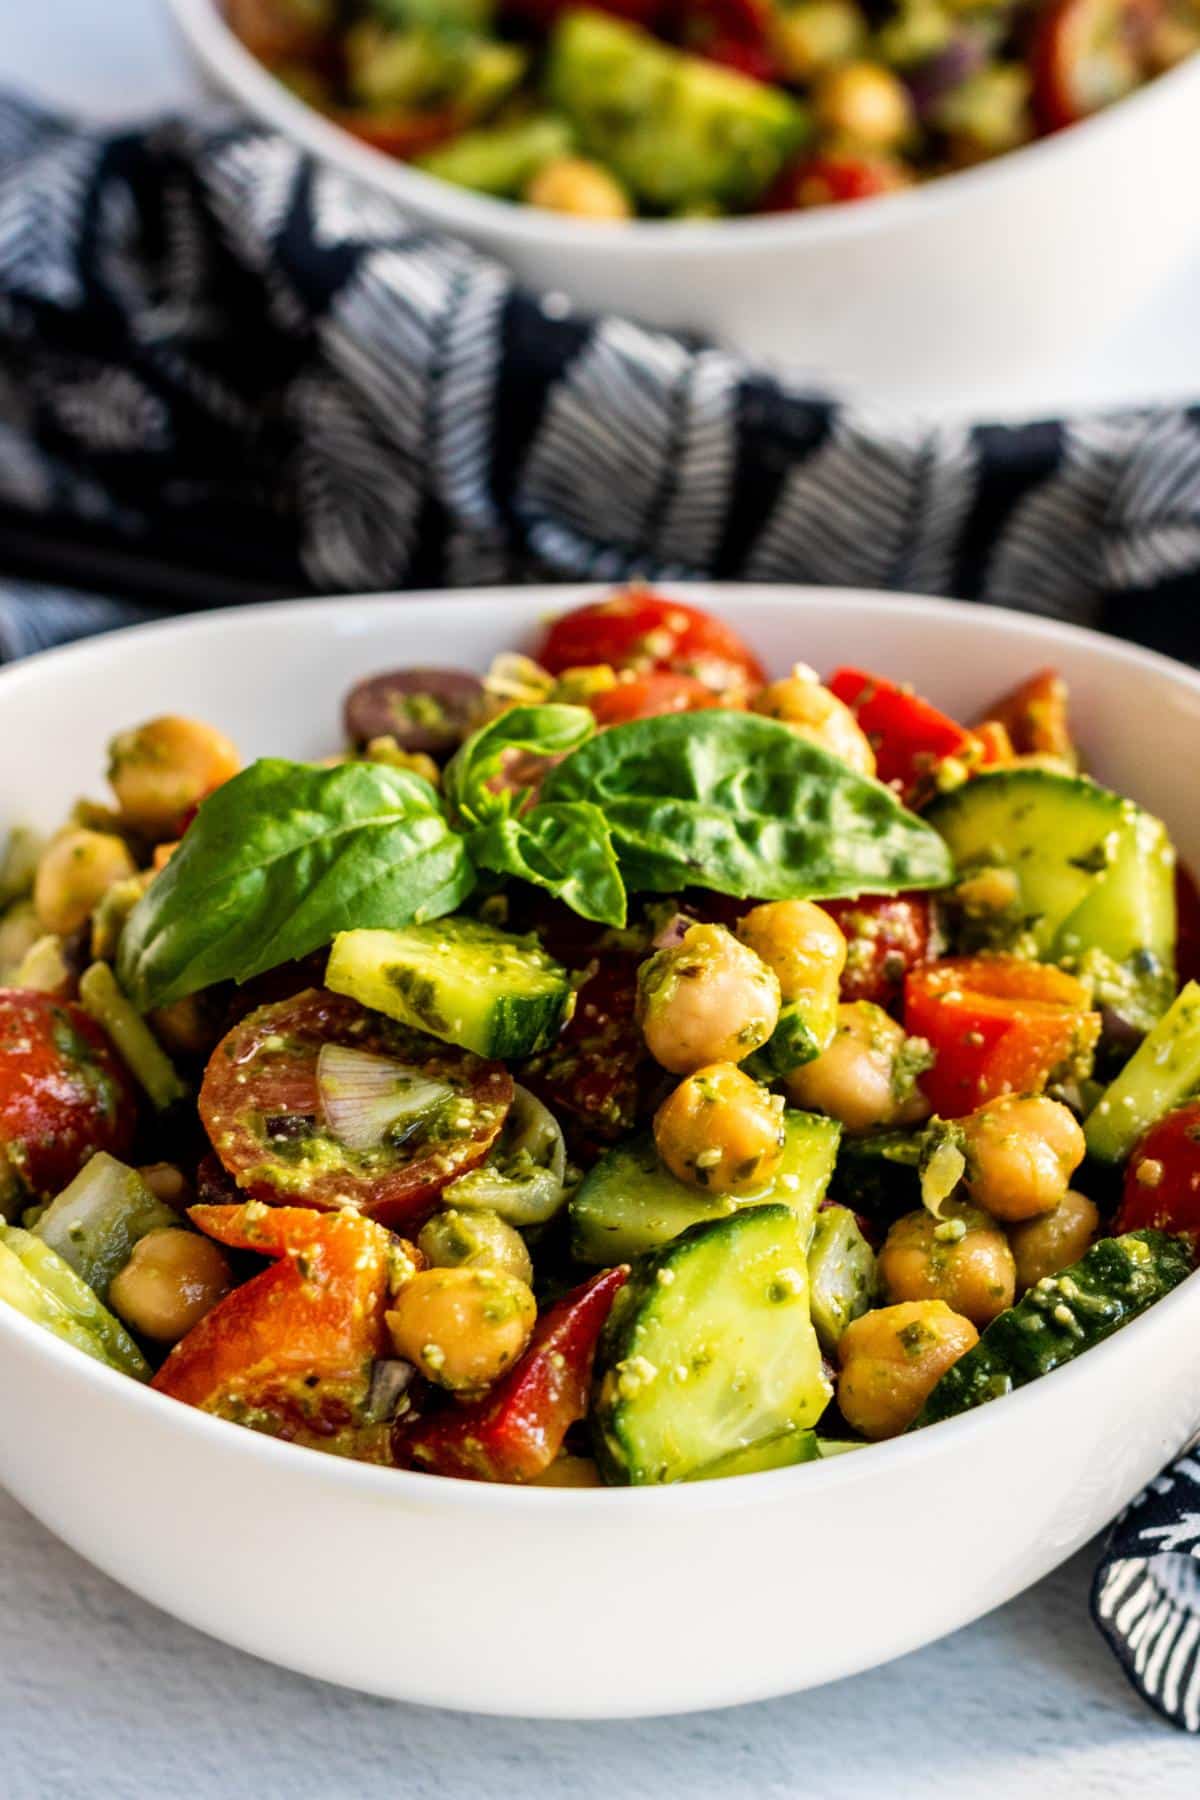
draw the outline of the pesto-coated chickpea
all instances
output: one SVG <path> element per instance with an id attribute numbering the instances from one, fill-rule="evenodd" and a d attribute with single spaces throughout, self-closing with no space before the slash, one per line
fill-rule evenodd
<path id="1" fill-rule="evenodd" d="M 849 1424 L 867 1438 L 876 1441 L 899 1435 L 912 1424 L 942 1375 L 979 1341 L 975 1325 L 951 1309 L 944 1301 L 936 1299 L 895 1304 L 866 1313 L 847 1327 L 838 1345 L 840 1368 L 837 1386 L 837 1404 Z"/>
<path id="2" fill-rule="evenodd" d="M 110 887 L 136 874 L 136 865 L 124 841 L 116 835 L 76 827 L 62 833 L 52 841 L 40 859 L 36 873 L 33 898 L 38 920 L 45 930 L 65 936 L 82 926 Z"/>
<path id="3" fill-rule="evenodd" d="M 417 1240 L 418 1247 L 432 1267 L 483 1267 L 495 1269 L 530 1286 L 533 1275 L 532 1262 L 524 1240 L 517 1230 L 492 1209 L 462 1210 L 448 1207 L 432 1216 L 422 1229 Z"/>
<path id="4" fill-rule="evenodd" d="M 527 1283 L 499 1270 L 479 1267 L 432 1268 L 415 1274 L 396 1294 L 386 1320 L 396 1355 L 414 1364 L 429 1379 L 454 1392 L 482 1392 L 500 1378 L 524 1351 L 536 1321 L 536 1304 Z"/>
<path id="5" fill-rule="evenodd" d="M 1067 1192 L 1060 1204 L 1051 1211 L 1011 1226 L 1009 1240 L 1015 1261 L 1018 1292 L 1023 1292 L 1045 1277 L 1055 1275 L 1081 1258 L 1099 1233 L 1100 1221 L 1098 1210 L 1090 1199 L 1073 1189 Z"/>
<path id="6" fill-rule="evenodd" d="M 878 1259 L 879 1275 L 889 1302 L 902 1302 L 939 1299 L 981 1329 L 1015 1300 L 1016 1266 L 1006 1235 L 982 1209 L 966 1204 L 948 1203 L 938 1219 L 922 1207 L 892 1224 Z"/>
<path id="7" fill-rule="evenodd" d="M 860 1001 L 839 1004 L 837 1029 L 831 1043 L 821 1055 L 791 1072 L 784 1081 L 789 1100 L 803 1109 L 820 1111 L 842 1122 L 848 1132 L 917 1123 L 927 1116 L 930 1106 L 916 1084 L 916 1076 L 929 1060 L 924 1039 L 907 1039 L 901 1026 L 872 1002 Z"/>
<path id="8" fill-rule="evenodd" d="M 149 1233 L 137 1242 L 127 1263 L 112 1280 L 107 1294 L 110 1307 L 137 1333 L 158 1343 L 173 1344 L 187 1334 L 228 1292 L 232 1284 L 229 1264 L 220 1247 L 208 1238 L 181 1227 L 165 1227 Z"/>
<path id="9" fill-rule="evenodd" d="M 815 1002 L 834 1002 L 847 954 L 847 943 L 840 929 L 828 913 L 811 901 L 794 899 L 764 903 L 754 908 L 737 923 L 737 935 L 778 978 L 781 1000 L 786 1004 L 809 997 Z"/>
<path id="10" fill-rule="evenodd" d="M 962 1122 L 965 1135 L 966 1183 L 972 1198 L 999 1220 L 1016 1222 L 1052 1211 L 1064 1200 L 1072 1175 L 1084 1158 L 1086 1144 L 1080 1125 L 1066 1105 L 1044 1096 L 1006 1095 L 985 1103 Z"/>
<path id="11" fill-rule="evenodd" d="M 746 1194 L 762 1186 L 778 1168 L 784 1141 L 783 1096 L 773 1095 L 731 1063 L 715 1063 L 688 1076 L 660 1106 L 654 1120 L 654 1138 L 662 1161 L 679 1179 L 713 1194 Z"/>
<path id="12" fill-rule="evenodd" d="M 881 63 L 863 60 L 844 64 L 828 71 L 819 82 L 815 97 L 815 111 L 818 127 L 831 137 L 863 149 L 886 152 L 902 147 L 914 131 L 915 116 L 911 97 L 901 80 Z"/>
<path id="13" fill-rule="evenodd" d="M 595 1488 L 603 1485 L 596 1463 L 589 1457 L 561 1454 L 541 1476 L 537 1477 L 531 1485 L 551 1487 Z"/>
<path id="14" fill-rule="evenodd" d="M 754 711 L 785 723 L 798 735 L 816 744 L 862 774 L 875 775 L 875 758 L 871 745 L 848 707 L 818 681 L 816 672 L 798 663 L 790 677 L 767 684 L 751 702 Z"/>
<path id="15" fill-rule="evenodd" d="M 527 184 L 523 198 L 528 204 L 580 218 L 599 221 L 617 221 L 627 219 L 633 214 L 629 197 L 617 179 L 602 165 L 582 157 L 566 155 L 552 159 L 542 167 Z"/>
<path id="16" fill-rule="evenodd" d="M 771 47 L 782 75 L 789 82 L 808 83 L 823 70 L 846 61 L 860 51 L 868 35 L 867 23 L 863 13 L 853 0 L 800 0 L 799 4 L 775 6 L 768 17 Z"/>
<path id="17" fill-rule="evenodd" d="M 768 1040 L 779 1018 L 780 990 L 776 976 L 753 951 L 721 925 L 699 924 L 689 927 L 680 944 L 659 950 L 640 966 L 638 985 L 638 1016 L 648 1050 L 663 1067 L 676 1074 L 687 1074 L 715 1062 L 737 1063 Z"/>
<path id="18" fill-rule="evenodd" d="M 162 716 L 115 737 L 110 744 L 108 777 L 125 820 L 152 839 L 176 835 L 181 817 L 206 796 L 234 776 L 240 768 L 240 758 L 230 740 L 208 724 L 178 716 Z"/>

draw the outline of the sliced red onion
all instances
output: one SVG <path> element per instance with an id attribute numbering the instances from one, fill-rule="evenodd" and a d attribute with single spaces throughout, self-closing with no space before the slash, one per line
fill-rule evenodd
<path id="1" fill-rule="evenodd" d="M 687 933 L 698 921 L 693 917 L 677 912 L 670 917 L 653 938 L 653 948 L 659 949 L 679 947 Z"/>
<path id="2" fill-rule="evenodd" d="M 450 1099 L 454 1090 L 447 1084 L 429 1079 L 421 1069 L 397 1063 L 391 1059 L 342 1045 L 324 1044 L 317 1061 L 317 1083 L 323 1121 L 333 1136 L 348 1149 L 362 1151 L 378 1148 L 392 1128 L 406 1121 L 416 1121 Z"/>
<path id="3" fill-rule="evenodd" d="M 945 96 L 984 66 L 988 58 L 987 42 L 982 34 L 965 26 L 959 28 L 944 48 L 907 71 L 904 78 L 919 119 L 925 124 L 934 109 Z"/>

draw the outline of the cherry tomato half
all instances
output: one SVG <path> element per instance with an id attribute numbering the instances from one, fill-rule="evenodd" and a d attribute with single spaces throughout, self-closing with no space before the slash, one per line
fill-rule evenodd
<path id="1" fill-rule="evenodd" d="M 901 999 L 906 974 L 930 961 L 934 953 L 935 928 L 932 900 L 925 894 L 891 896 L 865 896 L 854 899 L 825 901 L 821 905 L 835 920 L 847 941 L 847 958 L 840 984 L 842 1001 L 869 1001 L 892 1010 Z"/>
<path id="2" fill-rule="evenodd" d="M 555 1111 L 576 1122 L 588 1140 L 607 1143 L 632 1131 L 641 1111 L 643 1079 L 650 1063 L 636 1015 L 638 957 L 626 951 L 605 951 L 596 955 L 578 992 L 575 1012 L 552 1047 L 526 1063 L 521 1079 Z"/>
<path id="3" fill-rule="evenodd" d="M 778 64 L 771 46 L 772 6 L 769 0 L 679 0 L 675 30 L 685 49 L 761 82 L 771 82 L 779 76 Z"/>
<path id="4" fill-rule="evenodd" d="M 653 671 L 618 681 L 616 686 L 592 696 L 588 703 L 599 726 L 603 727 L 669 713 L 706 709 L 719 705 L 720 698 L 709 685 L 691 676 L 664 671 Z"/>
<path id="5" fill-rule="evenodd" d="M 40 1198 L 50 1197 L 65 1187 L 93 1153 L 103 1150 L 120 1157 L 130 1148 L 136 1124 L 136 1103 L 130 1079 L 103 1031 L 81 1007 L 39 992 L 5 988 L 0 991 L 0 1189 L 15 1178 L 18 1193 Z"/>
<path id="6" fill-rule="evenodd" d="M 1126 1168 L 1122 1200 L 1114 1226 L 1116 1232 L 1155 1227 L 1173 1233 L 1187 1233 L 1200 1248 L 1200 1102 L 1192 1102 L 1166 1115 L 1142 1137 L 1132 1153 Z"/>
<path id="7" fill-rule="evenodd" d="M 312 989 L 249 1014 L 222 1039 L 207 1066 L 199 1098 L 200 1115 L 217 1155 L 244 1195 L 275 1203 L 334 1209 L 349 1201 L 380 1222 L 395 1228 L 421 1221 L 446 1183 L 481 1163 L 499 1133 L 513 1096 L 512 1079 L 502 1067 L 407 1029 L 344 998 Z M 407 1138 L 364 1151 L 351 1151 L 331 1134 L 321 1116 L 317 1079 L 317 1058 L 324 1044 L 347 1045 L 413 1066 L 455 1090 L 454 1111 L 467 1117 L 446 1136 L 438 1114 Z"/>
<path id="8" fill-rule="evenodd" d="M 646 588 L 634 587 L 567 613 L 551 624 L 535 659 L 555 675 L 569 668 L 608 664 L 616 669 L 667 670 L 694 677 L 716 690 L 764 682 L 762 665 L 732 628 L 707 612 L 656 594 Z"/>

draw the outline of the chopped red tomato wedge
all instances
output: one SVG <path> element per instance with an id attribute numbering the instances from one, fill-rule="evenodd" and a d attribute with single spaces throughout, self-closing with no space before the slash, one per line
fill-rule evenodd
<path id="1" fill-rule="evenodd" d="M 514 1483 L 532 1482 L 545 1473 L 560 1452 L 568 1428 L 586 1414 L 593 1359 L 599 1337 L 615 1296 L 629 1274 L 627 1266 L 618 1266 L 593 1277 L 547 1310 L 537 1324 L 528 1348 L 506 1376 L 480 1401 L 439 1411 L 409 1426 L 402 1420 L 394 1430 L 393 1453 L 398 1464 L 467 1479 Z"/>
<path id="2" fill-rule="evenodd" d="M 398 1252 L 415 1268 L 422 1265 L 420 1254 L 365 1217 L 351 1212 L 321 1213 L 305 1207 L 271 1207 L 252 1202 L 236 1206 L 195 1205 L 189 1215 L 200 1229 L 223 1244 L 279 1259 L 221 1300 L 171 1351 L 152 1382 L 157 1390 L 190 1405 L 289 1440 L 371 1461 L 389 1460 L 388 1424 L 370 1424 L 366 1415 L 374 1360 L 387 1352 L 385 1314 L 391 1272 Z"/>
<path id="3" fill-rule="evenodd" d="M 136 1101 L 130 1079 L 104 1032 L 81 1007 L 47 994 L 23 989 L 0 989 L 0 1200 L 50 1197 L 66 1186 L 94 1152 L 105 1151 L 120 1157 L 130 1148 L 136 1124 Z"/>
<path id="4" fill-rule="evenodd" d="M 1126 1168 L 1122 1199 L 1113 1230 L 1120 1232 L 1150 1227 L 1190 1236 L 1195 1247 L 1200 1248 L 1200 1102 L 1192 1102 L 1166 1115 L 1143 1136 L 1132 1153 Z"/>
<path id="5" fill-rule="evenodd" d="M 1053 755 L 1074 763 L 1076 756 L 1069 720 L 1069 696 L 1066 682 L 1054 669 L 1043 669 L 1005 694 L 989 707 L 984 718 L 974 729 L 995 749 L 992 755 L 985 754 L 984 761 L 1006 761 L 1013 755 Z"/>
<path id="6" fill-rule="evenodd" d="M 555 675 L 567 669 L 607 664 L 617 669 L 662 670 L 693 676 L 717 691 L 764 682 L 762 665 L 733 629 L 715 616 L 679 601 L 663 598 L 646 588 L 635 587 L 569 612 L 552 623 L 537 653 L 537 661 Z"/>
<path id="7" fill-rule="evenodd" d="M 527 1062 L 521 1080 L 556 1113 L 568 1114 L 595 1150 L 633 1130 L 641 1110 L 642 1076 L 651 1064 L 636 1017 L 638 957 L 623 951 L 605 951 L 593 957 L 589 972 L 578 991 L 575 1011 L 552 1047 Z"/>
<path id="8" fill-rule="evenodd" d="M 395 1227 L 417 1225 L 428 1214 L 446 1183 L 481 1163 L 499 1133 L 512 1100 L 512 1078 L 504 1068 L 404 1028 L 340 996 L 312 989 L 249 1014 L 218 1043 L 206 1070 L 199 1098 L 200 1115 L 218 1157 L 244 1194 L 277 1204 L 335 1208 L 351 1202 L 375 1219 Z M 317 1057 L 325 1044 L 350 1046 L 414 1068 L 454 1090 L 454 1128 L 444 1128 L 437 1113 L 407 1136 L 364 1151 L 342 1145 L 323 1120 L 317 1081 Z"/>
<path id="9" fill-rule="evenodd" d="M 678 30 L 683 46 L 690 51 L 761 82 L 770 82 L 779 78 L 779 69 L 771 44 L 772 8 L 769 0 L 678 0 Z"/>
<path id="10" fill-rule="evenodd" d="M 973 734 L 916 694 L 913 690 L 855 668 L 844 667 L 836 670 L 825 685 L 851 710 L 875 752 L 877 777 L 910 801 L 929 789 L 934 772 L 950 757 L 978 759 L 978 746 Z"/>
<path id="11" fill-rule="evenodd" d="M 616 686 L 598 693 L 589 699 L 588 704 L 599 725 L 603 727 L 664 714 L 711 708 L 721 703 L 721 698 L 710 686 L 694 677 L 666 671 L 654 671 L 618 681 Z"/>
<path id="12" fill-rule="evenodd" d="M 905 1026 L 910 1035 L 928 1039 L 937 1060 L 920 1082 L 937 1114 L 952 1118 L 967 1114 L 986 1101 L 1006 1093 L 1039 1093 L 1051 1078 L 1091 1052 L 1099 1036 L 1100 1016 L 1089 1009 L 1087 989 L 1059 968 L 1009 956 L 949 958 L 910 973 L 905 984 Z"/>
<path id="13" fill-rule="evenodd" d="M 891 1010 L 901 1001 L 907 973 L 927 963 L 934 953 L 935 937 L 933 902 L 926 893 L 894 896 L 864 896 L 854 899 L 825 901 L 822 908 L 832 916 L 847 939 L 847 958 L 839 985 L 842 1001 L 869 1001 Z"/>

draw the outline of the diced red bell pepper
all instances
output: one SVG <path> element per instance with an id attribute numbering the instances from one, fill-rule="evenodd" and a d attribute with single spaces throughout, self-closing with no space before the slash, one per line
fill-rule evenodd
<path id="1" fill-rule="evenodd" d="M 485 1397 L 469 1405 L 442 1410 L 408 1425 L 401 1420 L 394 1429 L 393 1452 L 397 1464 L 459 1478 L 525 1484 L 544 1474 L 560 1452 L 568 1428 L 586 1414 L 595 1348 L 616 1294 L 627 1278 L 628 1268 L 623 1265 L 601 1272 L 548 1309 L 538 1322 L 528 1348 L 511 1370 Z"/>
<path id="2" fill-rule="evenodd" d="M 1200 1249 L 1200 1102 L 1192 1102 L 1166 1115 L 1144 1135 L 1133 1151 L 1126 1168 L 1122 1200 L 1114 1226 L 1116 1232 L 1150 1228 L 1189 1235 L 1195 1248 Z"/>
<path id="3" fill-rule="evenodd" d="M 1100 1015 L 1089 1010 L 1087 990 L 1073 977 L 1055 967 L 1008 956 L 949 958 L 909 974 L 905 988 L 905 1026 L 910 1035 L 928 1039 L 937 1061 L 921 1078 L 921 1087 L 941 1117 L 961 1117 L 1000 1094 L 1041 1092 L 1051 1077 L 1091 1053 L 1100 1032 Z"/>
<path id="4" fill-rule="evenodd" d="M 1077 758 L 1069 722 L 1069 696 L 1066 682 L 1055 670 L 1048 668 L 1037 672 L 993 703 L 975 729 L 982 737 L 986 733 L 990 742 L 1001 745 L 1007 739 L 1009 755 L 1052 755 L 1074 764 Z M 1008 760 L 1002 756 L 988 757 L 985 753 L 985 761 Z M 997 728 L 1004 738 L 996 737 Z"/>
<path id="5" fill-rule="evenodd" d="M 934 952 L 934 907 L 929 894 L 916 893 L 894 896 L 863 896 L 853 899 L 824 901 L 823 908 L 833 917 L 847 940 L 847 956 L 840 983 L 840 997 L 844 1002 L 869 1001 L 891 1010 L 901 999 L 907 973 L 929 962 Z"/>
<path id="6" fill-rule="evenodd" d="M 937 767 L 950 757 L 978 760 L 979 748 L 973 734 L 906 687 L 858 669 L 844 667 L 836 670 L 825 685 L 851 710 L 875 752 L 877 778 L 895 788 L 906 801 L 928 792 Z"/>
<path id="7" fill-rule="evenodd" d="M 283 1438 L 371 1461 L 388 1461 L 388 1426 L 366 1424 L 365 1411 L 375 1358 L 388 1353 L 384 1313 L 396 1241 L 385 1229 L 355 1212 L 325 1213 L 303 1207 L 277 1207 L 251 1202 L 240 1205 L 196 1205 L 188 1215 L 201 1230 L 225 1245 L 279 1259 L 221 1300 L 170 1352 L 153 1381 L 158 1391 L 217 1415 L 255 1426 Z M 402 1247 L 416 1268 L 424 1261 L 410 1245 Z"/>

